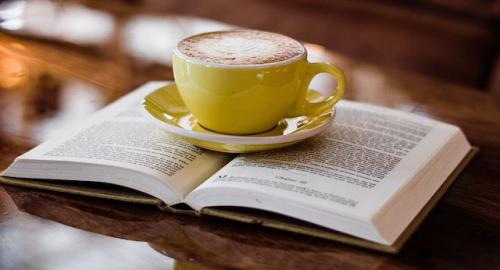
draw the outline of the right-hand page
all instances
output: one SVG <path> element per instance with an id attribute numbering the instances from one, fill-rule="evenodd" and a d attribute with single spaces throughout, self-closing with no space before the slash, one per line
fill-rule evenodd
<path id="1" fill-rule="evenodd" d="M 336 113 L 333 127 L 314 138 L 301 143 L 295 146 L 280 150 L 239 156 L 232 161 L 198 188 L 235 188 L 248 190 L 249 197 L 252 191 L 263 193 L 290 201 L 295 201 L 300 205 L 309 205 L 325 210 L 365 220 L 370 219 L 400 190 L 427 167 L 432 165 L 432 160 L 447 142 L 460 131 L 457 127 L 407 113 L 349 101 L 341 101 L 336 107 Z M 269 209 L 273 207 L 263 207 Z"/>

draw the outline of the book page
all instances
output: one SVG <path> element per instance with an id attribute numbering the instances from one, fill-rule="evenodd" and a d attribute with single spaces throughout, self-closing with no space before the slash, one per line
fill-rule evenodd
<path id="1" fill-rule="evenodd" d="M 261 193 L 296 202 L 300 205 L 310 205 L 316 208 L 365 219 L 374 215 L 378 209 L 405 184 L 410 181 L 450 138 L 457 131 L 455 127 L 425 118 L 384 108 L 346 101 L 342 101 L 336 106 L 337 112 L 332 128 L 317 136 L 298 145 L 280 150 L 240 156 L 234 159 L 207 181 L 194 191 L 219 188 L 236 188 Z"/>
<path id="2" fill-rule="evenodd" d="M 122 168 L 142 172 L 164 181 L 177 192 L 185 196 L 197 186 L 227 162 L 228 155 L 221 154 L 203 150 L 192 145 L 180 141 L 152 123 L 142 115 L 141 102 L 146 94 L 166 84 L 158 82 L 148 84 L 115 102 L 69 130 L 63 131 L 53 138 L 24 154 L 17 159 L 74 162 L 103 165 Z"/>

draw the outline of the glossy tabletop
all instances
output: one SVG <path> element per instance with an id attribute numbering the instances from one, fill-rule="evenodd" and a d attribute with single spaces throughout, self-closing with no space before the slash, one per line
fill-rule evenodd
<path id="1" fill-rule="evenodd" d="M 307 44 L 311 57 L 329 60 L 344 69 L 348 79 L 347 99 L 385 106 L 448 122 L 460 126 L 472 144 L 481 148 L 479 152 L 398 255 L 387 255 L 314 238 L 210 218 L 198 218 L 168 214 L 149 207 L 6 186 L 0 186 L 0 269 L 208 269 L 231 268 L 266 269 L 404 269 L 412 268 L 498 269 L 500 264 L 500 101 L 498 97 L 467 88 L 400 71 L 358 62 L 317 45 Z M 82 6 L 73 2 L 30 1 L 22 6 L 0 4 L 0 55 L 0 169 L 4 169 L 16 157 L 49 137 L 61 128 L 75 123 L 146 81 L 171 79 L 170 52 L 178 39 L 194 33 L 229 27 L 216 22 L 172 15 L 139 14 L 116 16 L 108 12 Z M 326 91 L 334 89 L 335 83 L 322 74 L 313 82 L 316 89 Z M 45 16 L 27 16 L 44 11 Z"/>

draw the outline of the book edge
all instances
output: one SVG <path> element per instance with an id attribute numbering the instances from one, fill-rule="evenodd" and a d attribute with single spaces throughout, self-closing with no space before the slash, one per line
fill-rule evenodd
<path id="1" fill-rule="evenodd" d="M 477 153 L 479 152 L 479 148 L 475 146 L 471 146 L 471 148 L 456 168 L 452 172 L 435 193 L 431 198 L 419 212 L 397 239 L 392 245 L 396 250 L 396 254 L 400 250 L 411 236 L 418 228 L 422 223 L 431 211 L 437 204 L 440 200 L 446 193 L 451 186 Z"/>
<path id="2" fill-rule="evenodd" d="M 0 176 L 0 184 L 16 186 L 56 192 L 97 198 L 104 199 L 150 205 L 158 205 L 162 203 L 161 200 L 149 195 L 139 195 L 127 194 L 122 192 L 104 191 L 97 188 L 76 186 L 65 183 L 51 182 L 48 180 L 43 180 L 39 181 L 30 179 L 17 178 Z"/>
<path id="3" fill-rule="evenodd" d="M 134 195 L 117 192 L 102 191 L 96 188 L 77 187 L 62 183 L 15 178 L 6 177 L 0 176 L 0 184 L 10 185 L 78 195 L 118 201 L 151 205 L 155 205 L 162 211 L 180 214 L 207 216 L 225 219 L 245 223 L 262 225 L 261 226 L 334 241 L 349 245 L 361 247 L 386 253 L 397 254 L 449 188 L 466 166 L 477 153 L 479 151 L 478 147 L 472 146 L 471 149 L 432 197 L 415 217 L 392 245 L 386 245 L 373 242 L 331 230 L 311 228 L 303 226 L 247 214 L 240 213 L 236 211 L 223 210 L 214 208 L 205 208 L 198 212 L 194 210 L 183 210 L 179 211 L 172 207 L 168 206 L 159 199 L 148 195 Z"/>
<path id="4" fill-rule="evenodd" d="M 478 152 L 478 147 L 472 146 L 467 154 L 431 198 L 419 212 L 392 245 L 386 245 L 366 240 L 331 230 L 323 229 L 310 228 L 306 226 L 301 226 L 252 215 L 239 213 L 236 211 L 224 210 L 213 208 L 205 208 L 201 210 L 201 215 L 211 216 L 241 222 L 246 223 L 257 224 L 262 226 L 295 233 L 331 240 L 345 244 L 356 246 L 387 253 L 397 254 L 401 249 L 409 238 L 416 230 L 446 192 L 466 166 Z"/>

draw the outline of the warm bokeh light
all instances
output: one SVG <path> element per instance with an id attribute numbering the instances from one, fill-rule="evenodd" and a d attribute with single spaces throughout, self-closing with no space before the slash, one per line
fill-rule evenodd
<path id="1" fill-rule="evenodd" d="M 12 1 L 1 5 L 0 14 L 0 27 L 9 30 L 18 30 L 23 33 L 30 34 L 35 34 L 40 37 L 52 38 L 56 38 L 75 43 L 86 45 L 97 45 L 107 43 L 112 37 L 115 29 L 115 24 L 113 16 L 106 12 L 96 10 L 87 8 L 81 5 L 67 3 L 61 4 L 57 2 L 44 0 L 34 0 L 29 2 L 19 1 Z"/>
<path id="2" fill-rule="evenodd" d="M 10 89 L 14 88 L 22 83 L 26 76 L 26 68 L 24 64 L 18 59 L 4 56 L 0 56 L 0 88 L 5 89 Z"/>
<path id="3" fill-rule="evenodd" d="M 232 26 L 210 20 L 186 16 L 158 16 L 144 15 L 135 17 L 127 21 L 123 29 L 122 36 L 122 41 L 126 51 L 135 57 L 147 62 L 163 64 L 170 64 L 172 51 L 176 45 L 178 41 L 188 36 L 204 32 L 221 30 L 229 28 Z"/>
<path id="4" fill-rule="evenodd" d="M 24 26 L 22 15 L 25 9 L 25 1 L 7 1 L 0 4 L 0 27 L 9 30 L 15 30 L 20 29 Z"/>

